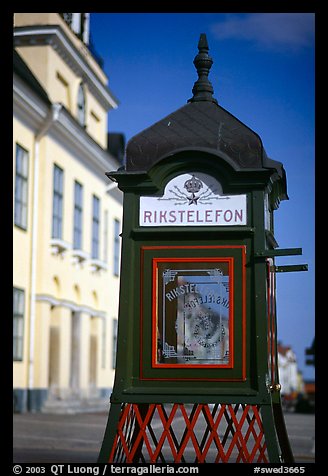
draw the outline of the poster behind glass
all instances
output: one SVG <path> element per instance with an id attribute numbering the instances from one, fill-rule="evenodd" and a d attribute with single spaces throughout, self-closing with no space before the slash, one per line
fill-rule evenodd
<path id="1" fill-rule="evenodd" d="M 230 262 L 226 260 L 210 262 L 203 261 L 199 262 L 172 262 L 158 263 L 157 280 L 158 285 L 157 296 L 157 334 L 156 365 L 178 366 L 183 365 L 212 365 L 229 366 L 230 362 L 229 354 L 230 314 L 230 295 L 229 291 L 230 279 Z"/>

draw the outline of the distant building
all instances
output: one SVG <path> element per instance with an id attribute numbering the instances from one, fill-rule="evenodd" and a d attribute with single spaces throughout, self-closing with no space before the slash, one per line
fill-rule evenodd
<path id="1" fill-rule="evenodd" d="M 297 361 L 296 356 L 294 352 L 290 346 L 284 346 L 280 343 L 278 343 L 278 363 L 279 379 L 281 386 L 281 396 L 289 396 L 295 398 L 297 394 L 304 391 L 304 384 L 303 380 L 302 375 L 298 369 Z"/>
<path id="2" fill-rule="evenodd" d="M 90 37 L 88 13 L 14 13 L 13 127 L 13 188 L 14 192 L 13 267 L 13 359 L 14 410 L 19 412 L 28 411 L 50 410 L 61 403 L 78 405 L 82 402 L 99 401 L 110 394 L 114 375 L 119 289 L 120 251 L 120 237 L 122 214 L 122 194 L 115 185 L 110 186 L 104 172 L 119 168 L 122 152 L 116 145 L 116 158 L 108 149 L 107 113 L 118 106 L 118 101 L 107 86 L 108 80 L 88 46 Z"/>

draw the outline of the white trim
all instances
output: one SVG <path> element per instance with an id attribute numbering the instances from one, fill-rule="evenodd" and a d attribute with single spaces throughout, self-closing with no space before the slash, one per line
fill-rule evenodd
<path id="1" fill-rule="evenodd" d="M 45 105 L 44 101 L 38 97 L 36 93 L 28 86 L 25 83 L 18 75 L 14 73 L 13 78 L 13 113 L 18 116 L 28 121 L 29 125 L 37 129 L 41 127 L 45 120 L 49 111 L 50 105 Z"/>
<path id="2" fill-rule="evenodd" d="M 36 294 L 36 301 L 49 303 L 52 306 L 58 306 L 64 307 L 70 309 L 75 312 L 80 312 L 88 314 L 95 317 L 105 318 L 107 314 L 105 313 L 107 312 L 94 309 L 86 305 L 78 305 L 71 301 L 63 299 L 59 299 L 54 297 L 50 295 L 42 294 Z"/>
<path id="3" fill-rule="evenodd" d="M 73 258 L 73 262 L 75 263 L 84 261 L 90 258 L 90 257 L 89 253 L 86 252 L 81 249 L 75 249 L 73 248 L 71 252 Z"/>
<path id="4" fill-rule="evenodd" d="M 105 193 L 108 193 L 115 188 L 119 187 L 118 186 L 118 183 L 116 182 L 111 182 L 113 183 L 109 183 L 106 187 L 105 191 L 107 192 Z"/>
<path id="5" fill-rule="evenodd" d="M 107 263 L 101 260 L 97 259 L 91 259 L 90 262 L 90 267 L 92 272 L 95 272 L 101 270 L 108 270 L 108 266 Z"/>
<path id="6" fill-rule="evenodd" d="M 71 249 L 72 245 L 66 241 L 63 240 L 59 238 L 51 238 L 50 243 L 51 249 L 51 253 L 55 255 L 62 254 L 64 254 L 67 250 Z"/>
<path id="7" fill-rule="evenodd" d="M 78 157 L 85 157 L 90 165 L 91 162 L 105 178 L 105 173 L 109 167 L 113 170 L 117 168 L 117 164 L 109 153 L 92 140 L 92 139 L 70 115 L 65 109 L 62 109 L 59 119 L 55 126 L 52 130 L 57 132 L 61 135 L 60 140 L 64 146 L 63 139 L 64 138 L 71 148 L 75 149 Z"/>
<path id="8" fill-rule="evenodd" d="M 65 60 L 70 66 L 76 69 L 79 75 L 85 79 L 93 93 L 99 98 L 102 105 L 108 109 L 112 108 L 115 109 L 118 107 L 118 103 L 111 93 L 107 86 L 102 83 L 85 60 L 77 51 L 59 25 L 57 26 L 44 26 L 35 27 L 22 27 L 14 30 L 15 46 L 23 46 L 28 44 L 41 46 L 43 38 L 44 44 L 50 44 Z"/>

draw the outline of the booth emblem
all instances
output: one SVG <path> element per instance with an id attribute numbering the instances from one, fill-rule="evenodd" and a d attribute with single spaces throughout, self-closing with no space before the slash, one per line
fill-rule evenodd
<path id="1" fill-rule="evenodd" d="M 187 193 L 191 193 L 191 197 L 188 197 L 189 203 L 189 205 L 193 204 L 197 205 L 197 202 L 200 197 L 196 198 L 195 193 L 198 193 L 203 186 L 203 184 L 199 179 L 195 178 L 195 175 L 192 175 L 192 178 L 186 181 L 184 185 L 184 187 L 189 192 Z"/>
<path id="2" fill-rule="evenodd" d="M 203 173 L 193 173 L 191 172 L 174 177 L 166 186 L 162 196 L 140 196 L 140 207 L 139 222 L 140 226 L 202 226 L 247 225 L 247 216 L 246 195 L 224 195 L 222 191 L 222 186 L 215 178 Z"/>

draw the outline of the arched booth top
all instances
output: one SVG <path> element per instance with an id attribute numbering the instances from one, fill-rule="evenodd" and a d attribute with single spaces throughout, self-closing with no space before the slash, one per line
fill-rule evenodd
<path id="1" fill-rule="evenodd" d="M 259 136 L 235 117 L 219 105 L 209 101 L 187 103 L 187 104 L 133 137 L 127 144 L 125 166 L 127 172 L 140 171 L 148 171 L 152 166 L 166 157 L 171 156 L 182 150 L 197 150 L 207 152 L 230 163 L 237 170 L 249 169 L 257 170 L 273 168 L 282 176 L 282 164 L 267 157 Z"/>
<path id="2" fill-rule="evenodd" d="M 213 96 L 213 87 L 207 77 L 213 60 L 209 57 L 206 36 L 202 34 L 198 46 L 199 52 L 194 61 L 199 77 L 193 88 L 193 96 L 185 105 L 139 133 L 130 139 L 126 147 L 124 166 L 116 172 L 107 173 L 108 177 L 118 182 L 123 191 L 127 183 L 132 184 L 131 179 L 136 184 L 155 176 L 159 168 L 163 167 L 163 173 L 170 164 L 179 164 L 180 158 L 184 159 L 183 168 L 188 168 L 191 163 L 194 170 L 198 169 L 203 170 L 204 166 L 213 170 L 221 168 L 233 177 L 233 182 L 238 182 L 239 187 L 249 182 L 250 176 L 264 188 L 273 184 L 279 201 L 288 199 L 286 177 L 283 165 L 279 162 L 268 158 L 259 135 L 218 104 L 217 100 Z"/>

